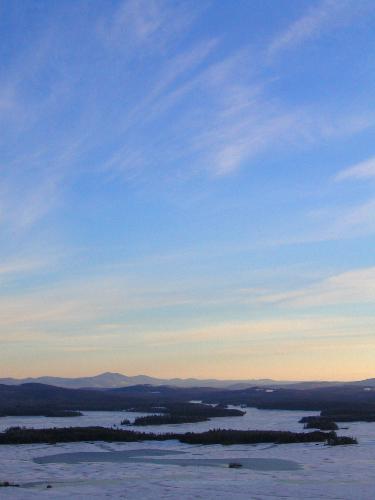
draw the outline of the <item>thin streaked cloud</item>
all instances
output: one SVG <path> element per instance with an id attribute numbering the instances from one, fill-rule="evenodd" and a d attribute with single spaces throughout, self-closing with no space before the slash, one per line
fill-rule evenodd
<path id="1" fill-rule="evenodd" d="M 339 171 L 334 180 L 340 181 L 349 180 L 364 180 L 369 179 L 375 177 L 375 156 L 368 159 L 346 168 L 343 170 Z"/>
<path id="2" fill-rule="evenodd" d="M 287 50 L 291 49 L 317 37 L 327 32 L 329 33 L 336 28 L 344 26 L 353 22 L 353 18 L 366 13 L 367 9 L 371 8 L 371 2 L 364 1 L 359 3 L 352 0 L 321 0 L 316 2 L 300 17 L 292 23 L 272 41 L 268 48 L 268 56 L 275 56 Z"/>
<path id="3" fill-rule="evenodd" d="M 350 270 L 323 280 L 319 282 L 301 289 L 266 295 L 259 298 L 259 302 L 264 303 L 283 304 L 287 304 L 293 307 L 324 307 L 348 304 L 365 305 L 371 305 L 375 304 L 375 266 L 368 268 Z"/>

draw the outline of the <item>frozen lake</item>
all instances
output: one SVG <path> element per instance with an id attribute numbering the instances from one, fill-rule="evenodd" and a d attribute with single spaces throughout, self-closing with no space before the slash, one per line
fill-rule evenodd
<path id="1" fill-rule="evenodd" d="M 93 463 L 102 463 L 106 462 L 115 463 L 121 463 L 126 462 L 165 465 L 194 466 L 219 467 L 228 467 L 231 463 L 246 469 L 250 469 L 266 471 L 297 470 L 301 468 L 298 463 L 288 460 L 260 458 L 256 458 L 232 457 L 230 461 L 224 458 L 171 458 L 165 456 L 176 455 L 187 455 L 186 452 L 176 450 L 172 451 L 150 448 L 152 449 L 136 450 L 91 452 L 81 452 L 65 453 L 34 458 L 34 461 L 39 464 L 63 463 L 68 464 Z M 163 460 L 154 457 L 164 456 Z"/>
<path id="2" fill-rule="evenodd" d="M 299 499 L 374 499 L 375 483 L 374 465 L 375 449 L 375 423 L 349 423 L 341 433 L 359 438 L 358 446 L 329 447 L 322 444 L 255 445 L 213 446 L 187 445 L 175 441 L 131 443 L 80 443 L 49 445 L 0 446 L 0 479 L 20 484 L 20 488 L 0 488 L 0 498 L 15 499 L 65 498 L 80 499 L 98 498 L 157 499 L 265 499 L 276 498 Z M 168 430 L 183 432 L 192 430 L 201 431 L 211 428 L 262 429 L 301 431 L 303 426 L 297 420 L 311 412 L 274 411 L 249 409 L 244 417 L 217 418 L 204 423 L 141 427 L 141 430 L 164 432 Z M 1 429 L 16 425 L 39 427 L 82 425 L 118 425 L 123 418 L 135 418 L 138 414 L 122 412 L 90 412 L 81 417 L 72 418 L 10 417 L 0 418 Z M 244 467 L 237 469 L 227 468 L 230 462 L 241 463 Z"/>
<path id="3" fill-rule="evenodd" d="M 92 426 L 115 427 L 126 429 L 137 430 L 143 432 L 153 432 L 157 433 L 172 432 L 201 432 L 217 428 L 227 428 L 244 430 L 249 429 L 285 430 L 298 431 L 303 431 L 303 425 L 297 423 L 302 416 L 318 414 L 313 412 L 300 412 L 265 410 L 258 410 L 254 408 L 243 409 L 239 407 L 230 406 L 229 408 L 237 408 L 247 412 L 244 416 L 235 417 L 213 418 L 206 422 L 202 422 L 187 424 L 155 425 L 131 427 L 120 425 L 122 420 L 127 419 L 132 422 L 136 417 L 149 415 L 149 413 L 139 413 L 122 411 L 112 412 L 84 412 L 83 416 L 75 417 L 57 417 L 53 418 L 49 417 L 0 417 L 0 431 L 3 431 L 9 427 L 14 426 L 41 428 L 49 427 Z"/>

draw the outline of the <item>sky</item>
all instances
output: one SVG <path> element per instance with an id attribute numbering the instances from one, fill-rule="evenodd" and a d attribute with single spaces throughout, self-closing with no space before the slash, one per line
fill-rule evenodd
<path id="1" fill-rule="evenodd" d="M 164 377 L 213 377 L 227 379 L 275 378 L 281 380 L 351 380 L 375 376 L 375 2 L 371 0 L 30 0 L 0 0 L 0 376 L 83 376 L 108 371 Z"/>

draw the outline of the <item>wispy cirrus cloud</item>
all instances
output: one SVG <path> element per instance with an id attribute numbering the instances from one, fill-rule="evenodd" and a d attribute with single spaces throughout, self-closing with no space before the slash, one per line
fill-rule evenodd
<path id="1" fill-rule="evenodd" d="M 268 55 L 272 57 L 277 55 L 286 50 L 291 49 L 307 41 L 318 37 L 325 32 L 329 32 L 334 29 L 352 22 L 354 16 L 364 13 L 367 9 L 371 8 L 371 3 L 367 2 L 358 3 L 351 0 L 320 0 L 317 4 L 313 5 L 299 18 L 288 26 L 285 31 L 278 35 L 271 43 L 268 48 Z"/>
<path id="2" fill-rule="evenodd" d="M 294 341 L 302 343 L 310 340 L 316 343 L 320 343 L 323 339 L 328 343 L 334 342 L 338 338 L 352 337 L 354 338 L 371 336 L 375 325 L 375 317 L 357 318 L 353 316 L 337 316 L 333 315 L 329 317 L 321 315 L 311 316 L 302 316 L 297 316 L 278 317 L 274 319 L 266 319 L 231 322 L 224 322 L 196 327 L 173 332 L 155 333 L 149 332 L 148 338 L 150 342 L 159 345 L 180 343 L 185 344 L 209 342 L 215 341 L 220 346 L 247 342 L 254 347 L 259 342 L 266 346 L 270 342 Z M 357 334 L 359 328 L 362 334 Z"/>
<path id="3" fill-rule="evenodd" d="M 310 105 L 288 106 L 272 97 L 269 86 L 269 80 L 256 75 L 251 65 L 252 53 L 251 49 L 244 49 L 217 60 L 216 47 L 220 45 L 219 40 L 208 40 L 169 60 L 147 94 L 125 115 L 117 148 L 102 166 L 105 170 L 126 175 L 142 172 L 147 174 L 155 160 L 169 168 L 173 168 L 176 174 L 189 177 L 208 172 L 214 176 L 226 176 L 235 172 L 258 155 L 276 148 L 284 149 L 290 146 L 301 148 L 319 142 L 357 133 L 374 125 L 375 116 L 353 111 L 318 111 Z M 169 112 L 176 118 L 164 126 L 163 130 L 150 134 L 147 143 L 140 144 L 128 137 L 127 130 L 142 136 L 160 120 L 164 120 Z M 199 66 L 204 61 L 204 67 Z"/>
<path id="4" fill-rule="evenodd" d="M 272 294 L 265 295 L 259 298 L 259 303 L 269 303 L 301 307 L 322 307 L 340 305 L 351 305 L 355 304 L 370 305 L 375 304 L 375 267 L 351 270 L 327 278 L 309 286 L 295 290 Z"/>
<path id="5" fill-rule="evenodd" d="M 356 164 L 346 168 L 338 173 L 335 177 L 335 181 L 356 180 L 364 180 L 372 178 L 375 178 L 375 156 Z"/>
<path id="6" fill-rule="evenodd" d="M 199 5 L 192 2 L 170 2 L 166 0 L 124 0 L 114 12 L 108 23 L 101 24 L 100 33 L 106 37 L 107 41 L 124 49 L 132 49 L 136 47 L 146 51 L 165 50 L 168 45 L 173 42 L 186 32 L 196 17 L 205 7 L 205 1 Z"/>
<path id="7" fill-rule="evenodd" d="M 20 195 L 5 178 L 3 186 L 9 191 L 2 199 L 4 217 L 20 228 L 27 228 L 40 220 L 58 205 L 67 179 L 71 182 L 78 170 L 86 170 L 87 174 L 120 175 L 127 180 L 142 178 L 142 183 L 153 182 L 159 164 L 163 165 L 160 176 L 183 178 L 209 173 L 216 177 L 230 175 L 249 163 L 258 155 L 276 148 L 315 143 L 323 139 L 356 133 L 373 125 L 373 116 L 359 122 L 359 113 L 348 115 L 316 112 L 313 107 L 287 105 L 273 97 L 269 87 L 269 79 L 260 77 L 262 63 L 256 62 L 251 48 L 245 47 L 223 56 L 220 50 L 221 38 L 211 38 L 175 47 L 174 42 L 182 40 L 203 7 L 195 8 L 182 2 L 131 0 L 122 3 L 111 12 L 103 34 L 124 49 L 124 54 L 116 53 L 116 60 L 125 67 L 117 76 L 132 88 L 137 86 L 136 75 L 128 71 L 126 49 L 143 58 L 145 47 L 163 50 L 156 55 L 153 51 L 153 71 L 143 90 L 134 91 L 134 98 L 121 104 L 121 117 L 115 113 L 116 125 L 109 137 L 106 126 L 101 124 L 108 111 L 108 97 L 90 103 L 90 90 L 95 94 L 89 83 L 72 129 L 57 137 L 48 137 L 48 141 L 28 141 L 23 156 L 29 165 L 30 183 Z M 85 77 L 84 68 L 75 67 L 75 79 L 70 79 L 68 71 L 60 72 L 58 81 L 53 81 L 46 96 L 28 95 L 19 86 L 23 79 L 43 74 L 45 63 L 52 51 L 59 52 L 58 36 L 49 47 L 47 36 L 35 43 L 37 55 L 23 67 L 24 58 L 10 71 L 3 99 L 5 110 L 9 107 L 30 110 L 20 122 L 15 133 L 34 126 L 40 133 L 46 116 L 51 118 L 51 124 L 58 123 L 65 104 L 77 98 L 75 83 Z M 330 10 L 349 8 L 332 1 L 323 3 L 307 14 L 302 26 L 324 24 Z M 91 159 L 95 150 L 94 144 L 107 139 L 111 145 L 101 156 L 100 164 L 91 165 Z M 287 46 L 292 39 L 302 39 L 297 29 L 292 26 L 289 31 L 296 35 L 282 38 Z M 106 65 L 101 61 L 98 73 L 106 74 Z M 7 110 L 5 128 L 10 118 Z M 107 85 L 107 79 L 102 77 L 101 83 Z M 66 152 L 74 149 L 73 153 L 67 156 Z"/>
<path id="8" fill-rule="evenodd" d="M 306 229 L 304 237 L 291 239 L 291 243 L 313 242 L 352 239 L 373 234 L 375 233 L 375 220 L 374 216 L 375 210 L 375 198 L 370 196 L 366 199 L 357 203 L 351 202 L 343 203 L 317 209 L 308 213 L 306 219 Z M 288 243 L 287 239 L 284 244 Z"/>
<path id="9" fill-rule="evenodd" d="M 342 209 L 341 216 L 337 216 L 336 229 L 337 233 L 346 235 L 350 234 L 354 237 L 363 234 L 370 234 L 375 232 L 375 198 L 371 198 L 357 205 Z"/>
<path id="10" fill-rule="evenodd" d="M 139 105 L 125 116 L 125 126 L 139 128 L 139 134 L 146 133 L 147 126 L 161 119 L 167 110 L 172 113 L 177 109 L 173 126 L 164 128 L 162 137 L 158 134 L 150 140 L 148 147 L 126 142 L 105 163 L 106 167 L 122 172 L 134 172 L 134 167 L 147 172 L 147 165 L 157 156 L 162 164 L 189 162 L 192 175 L 207 171 L 215 175 L 224 176 L 234 172 L 255 156 L 282 144 L 311 144 L 320 140 L 353 134 L 372 126 L 375 122 L 375 116 L 364 116 L 362 112 L 317 112 L 314 106 L 291 107 L 279 102 L 269 95 L 269 80 L 260 77 L 264 63 L 259 56 L 255 58 L 251 48 L 247 47 L 217 60 L 214 44 L 220 45 L 220 40 L 213 40 L 189 52 L 173 57 L 161 74 L 151 91 L 142 98 Z M 311 8 L 298 20 L 290 25 L 284 33 L 274 39 L 269 48 L 269 53 L 275 53 L 313 37 L 318 36 L 324 31 L 350 22 L 354 14 L 359 15 L 371 7 L 367 2 L 358 9 L 351 0 L 324 0 Z M 170 4 L 161 1 L 152 4 L 150 9 L 142 9 L 142 1 L 124 2 L 121 9 L 126 15 L 118 16 L 122 24 L 134 18 L 139 19 L 132 24 L 139 27 L 139 40 L 152 39 L 169 16 Z M 211 57 L 199 72 L 190 72 L 201 58 L 202 47 L 204 58 Z M 183 102 L 191 102 L 189 110 L 184 109 Z M 179 19 L 179 3 L 175 18 Z M 166 33 L 172 30 L 168 22 Z M 184 175 L 190 176 L 185 168 Z"/>

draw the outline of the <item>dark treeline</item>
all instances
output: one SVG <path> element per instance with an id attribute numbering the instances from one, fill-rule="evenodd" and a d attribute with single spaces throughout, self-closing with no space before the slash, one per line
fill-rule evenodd
<path id="1" fill-rule="evenodd" d="M 299 423 L 305 423 L 304 428 L 307 429 L 313 429 L 313 428 L 322 430 L 327 431 L 334 430 L 338 430 L 338 427 L 334 420 L 330 418 L 319 416 L 308 416 L 300 419 Z"/>
<path id="2" fill-rule="evenodd" d="M 238 430 L 226 430 L 218 429 L 200 433 L 187 433 L 179 438 L 181 442 L 192 444 L 222 444 L 226 445 L 235 444 L 245 444 L 268 443 L 281 444 L 315 442 L 325 442 L 329 440 L 335 440 L 337 437 L 334 432 L 327 433 L 319 431 L 315 431 L 307 433 L 298 433 L 286 431 L 270 431 L 252 430 L 248 431 Z"/>
<path id="3" fill-rule="evenodd" d="M 82 413 L 80 411 L 72 410 L 63 410 L 46 407 L 26 408 L 22 407 L 3 408 L 5 409 L 0 410 L 0 417 L 11 416 L 32 416 L 55 417 L 73 417 L 82 416 Z"/>
<path id="4" fill-rule="evenodd" d="M 356 438 L 345 436 L 337 436 L 336 434 L 331 438 L 327 439 L 327 444 L 331 446 L 345 445 L 358 444 L 358 442 Z"/>
<path id="5" fill-rule="evenodd" d="M 203 420 L 213 417 L 238 415 L 224 406 L 229 405 L 242 405 L 264 409 L 299 410 L 321 411 L 323 416 L 330 416 L 335 421 L 365 420 L 366 421 L 375 421 L 375 391 L 367 391 L 363 387 L 351 386 L 328 387 L 309 389 L 292 389 L 282 388 L 268 389 L 256 387 L 240 390 L 222 390 L 206 388 L 183 389 L 164 386 L 157 387 L 143 386 L 106 390 L 68 389 L 33 383 L 16 386 L 0 385 L 0 415 L 41 415 L 56 416 L 51 412 L 80 411 L 107 411 L 122 410 L 190 416 L 201 416 Z M 199 400 L 206 404 L 193 404 L 190 400 Z M 207 406 L 208 403 L 216 406 Z M 66 413 L 60 415 L 70 416 Z"/>
<path id="6" fill-rule="evenodd" d="M 228 405 L 244 405 L 261 409 L 297 410 L 306 411 L 319 411 L 329 414 L 352 414 L 351 408 L 360 408 L 361 410 L 355 413 L 360 417 L 366 415 L 370 418 L 375 418 L 375 391 L 366 391 L 363 387 L 351 386 L 335 386 L 333 387 L 328 387 L 308 389 L 299 389 L 277 388 L 270 390 L 263 388 L 253 388 L 233 391 L 221 390 L 202 398 L 203 403 L 220 403 Z"/>
<path id="7" fill-rule="evenodd" d="M 136 418 L 132 425 L 138 426 L 157 425 L 175 424 L 190 423 L 195 423 L 210 420 L 206 417 L 195 415 L 189 415 L 167 414 L 160 415 L 150 415 Z M 128 424 L 126 423 L 125 425 L 130 425 Z"/>
<path id="8" fill-rule="evenodd" d="M 206 421 L 214 417 L 224 417 L 243 416 L 246 412 L 236 409 L 229 409 L 221 405 L 214 406 L 194 403 L 179 403 L 167 403 L 167 406 L 162 409 L 165 413 L 160 415 L 155 414 L 136 418 L 133 424 L 137 426 L 156 425 L 191 423 Z"/>
<path id="9" fill-rule="evenodd" d="M 13 427 L 0 434 L 0 445 L 19 444 L 48 443 L 50 444 L 72 442 L 98 441 L 115 442 L 135 442 L 149 440 L 155 441 L 178 440 L 183 443 L 204 445 L 217 444 L 229 445 L 234 444 L 248 444 L 267 443 L 284 444 L 291 443 L 324 442 L 331 444 L 354 444 L 355 440 L 347 437 L 343 438 L 337 436 L 335 432 L 326 433 L 321 431 L 316 431 L 308 433 L 298 433 L 283 431 L 248 431 L 217 429 L 201 433 L 168 433 L 162 434 L 148 433 L 99 427 L 75 427 L 65 428 L 31 429 Z"/>
<path id="10" fill-rule="evenodd" d="M 141 411 L 152 411 L 152 406 L 159 405 L 158 398 L 133 395 L 123 395 L 107 391 L 72 389 L 68 389 L 40 384 L 31 383 L 33 384 L 23 384 L 19 386 L 0 385 L 0 415 L 43 415 L 47 412 L 68 411 L 115 411 L 141 408 Z"/>
<path id="11" fill-rule="evenodd" d="M 337 422 L 354 422 L 358 421 L 369 422 L 375 422 L 375 411 L 371 408 L 360 408 L 347 407 L 343 408 L 324 410 L 320 413 L 322 417 L 329 418 Z"/>
<path id="12" fill-rule="evenodd" d="M 240 416 L 245 413 L 234 409 L 228 409 L 222 405 L 214 406 L 192 403 L 183 399 L 194 395 L 207 393 L 207 389 L 190 390 L 166 388 L 157 388 L 145 386 L 131 388 L 127 391 L 121 390 L 110 390 L 106 391 L 73 389 L 67 389 L 39 384 L 25 384 L 18 386 L 0 385 L 0 416 L 38 415 L 43 416 L 71 416 L 80 415 L 79 411 L 120 411 L 124 410 L 137 412 L 164 413 L 188 417 L 201 417 L 202 421 L 214 417 Z"/>
<path id="13" fill-rule="evenodd" d="M 355 422 L 359 421 L 368 422 L 375 422 L 375 408 L 371 405 L 367 404 L 351 405 L 343 403 L 340 403 L 331 408 L 322 410 L 319 416 L 311 416 L 303 417 L 299 422 L 309 424 L 310 429 L 314 423 L 323 425 L 330 422 Z M 328 427 L 324 428 L 317 425 L 314 427 L 324 430 L 329 430 Z"/>
<path id="14" fill-rule="evenodd" d="M 231 409 L 224 407 L 226 406 L 218 405 L 212 406 L 210 405 L 194 403 L 174 402 L 166 402 L 164 406 L 160 411 L 172 415 L 181 416 L 190 417 L 188 416 L 197 417 L 201 417 L 205 419 L 216 417 L 226 417 L 243 416 L 246 412 L 236 409 Z"/>

